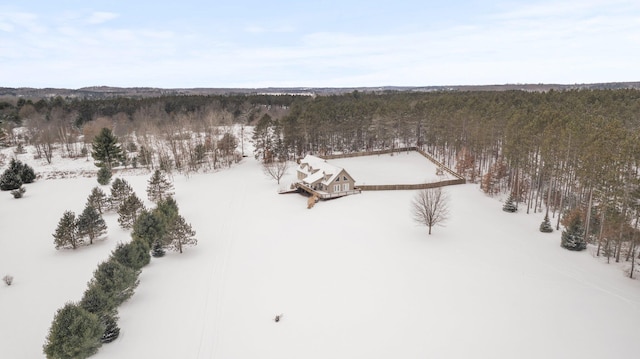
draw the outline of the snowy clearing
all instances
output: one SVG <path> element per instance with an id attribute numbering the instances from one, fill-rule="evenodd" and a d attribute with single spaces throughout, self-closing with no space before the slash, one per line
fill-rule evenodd
<path id="1" fill-rule="evenodd" d="M 144 268 L 135 295 L 120 308 L 121 336 L 111 344 L 103 345 L 95 358 L 568 358 L 634 357 L 640 337 L 640 282 L 625 278 L 620 266 L 603 264 L 588 252 L 570 252 L 559 247 L 560 233 L 544 234 L 537 230 L 544 214 L 511 214 L 501 211 L 501 203 L 484 195 L 475 184 L 446 187 L 451 200 L 450 220 L 431 235 L 411 220 L 410 203 L 415 191 L 369 192 L 319 203 L 311 210 L 306 209 L 306 198 L 296 194 L 278 195 L 278 184 L 266 177 L 253 157 L 229 169 L 210 174 L 175 175 L 176 198 L 181 213 L 197 232 L 198 244 L 181 254 L 170 252 Z M 64 210 L 81 211 L 92 187 L 98 184 L 93 177 L 38 181 L 28 185 L 24 199 L 16 200 L 7 192 L 0 193 L 0 276 L 11 274 L 15 278 L 13 286 L 0 285 L 0 358 L 42 358 L 42 346 L 55 311 L 67 301 L 79 301 L 97 263 L 105 259 L 119 241 L 129 241 L 129 233 L 118 228 L 115 213 L 105 216 L 109 229 L 107 239 L 75 251 L 54 250 L 52 234 Z M 140 198 L 145 198 L 147 175 L 125 176 Z M 358 162 L 368 163 L 368 158 L 331 161 L 345 167 L 359 181 Z M 424 180 L 436 167 L 417 175 L 412 165 L 397 171 L 401 178 Z M 388 156 L 391 161 L 413 158 L 411 153 Z M 295 169 L 290 169 L 285 183 L 293 180 Z M 279 323 L 272 320 L 279 314 L 285 314 Z"/>
<path id="2" fill-rule="evenodd" d="M 415 151 L 404 152 L 338 159 L 326 160 L 332 164 L 343 168 L 355 178 L 356 185 L 380 185 L 403 184 L 415 184 L 435 182 L 455 178 L 446 172 L 440 176 L 436 175 L 437 166 L 429 160 Z"/>

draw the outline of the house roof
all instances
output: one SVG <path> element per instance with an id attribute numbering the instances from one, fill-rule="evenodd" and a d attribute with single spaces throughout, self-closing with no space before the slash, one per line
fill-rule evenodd
<path id="1" fill-rule="evenodd" d="M 300 162 L 297 170 L 305 174 L 306 176 L 303 180 L 304 183 L 312 184 L 320 181 L 326 185 L 330 184 L 344 169 L 340 167 L 327 163 L 324 159 L 311 155 L 306 155 Z M 327 174 L 329 178 L 326 178 Z"/>

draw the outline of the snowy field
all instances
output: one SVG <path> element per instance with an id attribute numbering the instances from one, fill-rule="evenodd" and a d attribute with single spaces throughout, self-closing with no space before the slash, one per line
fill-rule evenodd
<path id="1" fill-rule="evenodd" d="M 588 251 L 576 253 L 560 248 L 560 233 L 544 234 L 537 231 L 543 215 L 502 212 L 500 202 L 481 193 L 476 185 L 449 186 L 451 217 L 445 227 L 436 227 L 432 236 L 411 220 L 410 203 L 415 191 L 367 192 L 317 204 L 312 210 L 306 209 L 306 198 L 296 194 L 277 195 L 278 185 L 264 175 L 253 157 L 229 169 L 210 174 L 175 177 L 176 198 L 183 216 L 197 232 L 198 246 L 157 259 L 144 268 L 135 295 L 120 308 L 121 336 L 111 344 L 103 345 L 95 358 L 323 358 L 634 358 L 640 338 L 640 282 L 625 278 L 620 266 L 603 264 Z M 118 228 L 115 214 L 106 215 L 109 232 L 105 241 L 75 251 L 54 249 L 52 234 L 65 209 L 80 213 L 96 179 L 80 178 L 38 181 L 27 186 L 25 198 L 16 201 L 8 192 L 0 192 L 0 276 L 11 274 L 15 278 L 13 286 L 0 285 L 0 358 L 42 358 L 42 346 L 56 310 L 69 301 L 79 301 L 98 262 L 104 260 L 119 241 L 129 241 L 129 233 Z M 145 198 L 147 175 L 125 176 L 140 198 Z M 406 166 L 397 174 L 423 182 L 436 168 L 416 174 L 416 167 Z M 371 161 L 364 158 L 334 162 L 345 166 L 359 181 L 358 163 Z M 390 161 L 410 159 L 413 154 L 388 156 Z M 272 321 L 276 314 L 285 314 L 279 324 Z"/>
<path id="2" fill-rule="evenodd" d="M 375 155 L 360 157 L 353 157 L 349 158 L 328 160 L 327 162 L 345 169 L 355 180 L 356 185 L 379 185 L 402 184 L 415 184 L 435 182 L 455 178 L 446 172 L 440 176 L 436 175 L 437 166 L 432 162 L 415 151 L 390 154 Z"/>

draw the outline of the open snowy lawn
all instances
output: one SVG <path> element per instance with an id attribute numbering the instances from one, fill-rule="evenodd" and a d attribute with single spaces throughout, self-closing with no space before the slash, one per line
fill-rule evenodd
<path id="1" fill-rule="evenodd" d="M 482 194 L 474 184 L 446 188 L 451 200 L 451 218 L 445 227 L 436 227 L 432 236 L 410 219 L 410 203 L 415 191 L 369 192 L 319 203 L 311 210 L 306 209 L 306 198 L 296 194 L 277 195 L 278 184 L 263 175 L 259 166 L 251 157 L 233 168 L 212 174 L 175 177 L 176 197 L 182 214 L 197 232 L 198 246 L 154 260 L 143 270 L 136 294 L 120 308 L 121 338 L 102 347 L 95 358 L 548 358 L 634 358 L 640 338 L 640 282 L 625 278 L 619 266 L 602 264 L 587 251 L 576 253 L 559 248 L 559 232 L 544 235 L 537 230 L 542 214 L 503 213 L 499 202 Z M 0 286 L 0 358 L 41 358 L 41 348 L 55 311 L 69 300 L 79 300 L 98 262 L 105 259 L 118 241 L 128 240 L 128 233 L 117 228 L 115 215 L 108 215 L 109 233 L 106 241 L 74 251 L 55 251 L 51 235 L 65 208 L 80 212 L 96 179 L 44 180 L 28 186 L 25 199 L 15 200 L 5 191 L 0 198 L 0 274 L 11 273 L 16 278 L 13 287 Z M 142 199 L 148 176 L 126 177 Z M 285 314 L 279 324 L 272 321 L 276 314 Z M 414 168 L 400 174 L 413 177 Z"/>
<path id="2" fill-rule="evenodd" d="M 455 178 L 446 172 L 441 176 L 436 175 L 437 166 L 426 158 L 415 151 L 406 152 L 339 159 L 328 160 L 327 162 L 343 168 L 355 179 L 356 185 L 377 185 L 400 184 L 416 184 L 434 182 Z"/>

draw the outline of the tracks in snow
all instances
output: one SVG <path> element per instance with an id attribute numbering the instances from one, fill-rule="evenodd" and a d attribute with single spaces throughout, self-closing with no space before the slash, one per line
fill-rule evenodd
<path id="1" fill-rule="evenodd" d="M 239 182 L 235 182 L 234 188 L 229 189 L 239 194 L 226 203 L 218 203 L 222 209 L 215 221 L 222 224 L 214 239 L 217 244 L 215 251 L 219 251 L 220 255 L 216 255 L 212 258 L 207 281 L 207 290 L 204 305 L 203 323 L 197 358 L 218 358 L 219 341 L 223 335 L 222 331 L 225 319 L 224 305 L 225 289 L 228 276 L 227 272 L 234 242 L 237 238 L 235 231 L 234 214 L 241 213 L 246 203 L 247 183 L 246 176 Z"/>

